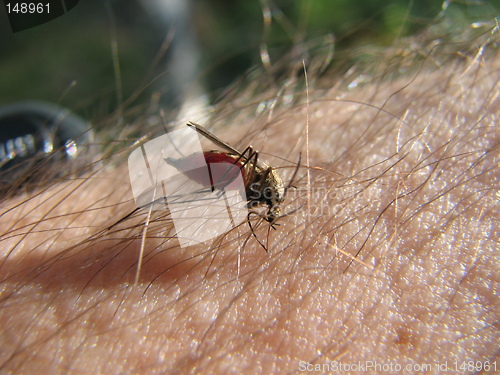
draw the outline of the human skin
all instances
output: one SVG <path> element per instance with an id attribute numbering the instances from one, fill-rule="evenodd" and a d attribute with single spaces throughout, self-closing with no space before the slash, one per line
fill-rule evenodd
<path id="1" fill-rule="evenodd" d="M 281 105 L 250 118 L 247 102 L 240 112 L 221 114 L 213 121 L 215 134 L 242 149 L 251 142 L 278 171 L 288 185 L 301 152 L 301 163 L 281 211 L 289 214 L 277 220 L 276 231 L 254 217 L 255 235 L 245 223 L 211 244 L 179 249 L 166 213 L 154 213 L 143 237 L 148 212 L 141 211 L 120 222 L 134 207 L 125 161 L 129 148 L 110 159 L 123 161 L 111 164 L 107 158 L 93 174 L 65 181 L 4 201 L 1 206 L 0 323 L 0 366 L 2 373 L 243 373 L 295 373 L 307 364 L 324 366 L 336 361 L 346 365 L 375 363 L 387 366 L 385 373 L 413 373 L 442 373 L 445 365 L 451 373 L 477 373 L 475 368 L 454 368 L 470 361 L 499 366 L 499 189 L 499 162 L 500 64 L 496 52 L 479 43 L 478 53 L 450 59 L 441 67 L 432 53 L 404 73 L 386 81 L 358 70 L 343 77 L 326 76 L 317 85 L 311 75 L 309 98 L 302 91 L 293 105 Z M 138 284 L 134 284 L 140 248 L 144 242 L 144 254 Z M 361 373 L 384 373 L 376 368 L 361 367 Z M 254 236 L 267 246 L 267 253 Z M 326 92 L 315 88 L 328 85 Z"/>

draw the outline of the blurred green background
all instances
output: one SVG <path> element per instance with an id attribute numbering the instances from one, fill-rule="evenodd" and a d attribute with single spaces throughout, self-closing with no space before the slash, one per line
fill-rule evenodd
<path id="1" fill-rule="evenodd" d="M 182 32 L 182 28 L 171 28 L 152 13 L 148 13 L 137 0 L 80 0 L 79 4 L 65 15 L 43 25 L 13 34 L 8 27 L 5 9 L 0 14 L 0 105 L 24 99 L 40 99 L 62 104 L 89 118 L 104 116 L 117 108 L 117 90 L 122 91 L 124 101 L 135 94 L 139 95 L 131 104 L 147 101 L 154 91 L 168 91 L 168 77 L 177 75 L 166 63 L 170 57 L 168 47 L 164 58 L 156 59 L 167 36 Z M 366 45 L 386 46 L 405 36 L 416 32 L 438 20 L 446 19 L 451 31 L 465 24 L 477 21 L 493 21 L 500 8 L 500 0 L 490 1 L 445 2 L 434 0 L 305 0 L 301 1 L 229 0 L 194 0 L 189 3 L 191 8 L 188 30 L 197 41 L 199 49 L 199 71 L 191 78 L 206 89 L 213 101 L 222 89 L 253 66 L 261 64 L 260 46 L 264 41 L 273 63 L 298 43 L 315 39 L 334 40 L 334 53 Z M 118 85 L 111 52 L 116 41 L 121 78 Z M 263 15 L 268 9 L 271 22 L 269 28 L 264 28 Z M 175 89 L 169 93 L 176 96 Z M 156 78 L 156 83 L 148 83 Z"/>

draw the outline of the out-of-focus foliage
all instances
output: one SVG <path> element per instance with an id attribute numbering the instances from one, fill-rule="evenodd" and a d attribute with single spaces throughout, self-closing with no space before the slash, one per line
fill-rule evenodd
<path id="1" fill-rule="evenodd" d="M 336 52 L 369 44 L 387 46 L 411 33 L 415 33 L 436 22 L 446 26 L 443 32 L 452 34 L 454 29 L 475 22 L 492 22 L 500 9 L 499 0 L 461 2 L 430 0 L 305 0 L 301 1 L 279 0 L 192 0 L 192 26 L 201 50 L 201 67 L 199 78 L 211 93 L 215 93 L 253 65 L 260 64 L 262 47 L 269 52 L 272 64 L 295 45 L 329 34 Z M 26 99 L 41 99 L 60 103 L 83 113 L 88 117 L 109 112 L 116 106 L 117 77 L 112 58 L 112 46 L 116 41 L 120 66 L 120 82 L 125 100 L 138 91 L 146 92 L 138 101 L 149 95 L 147 82 L 162 72 L 161 61 L 150 76 L 146 75 L 169 30 L 145 12 L 135 0 L 113 1 L 107 8 L 102 0 L 82 0 L 70 13 L 46 24 L 15 34 L 10 33 L 2 15 L 0 25 L 0 104 Z M 264 14 L 269 22 L 264 24 Z M 72 81 L 77 83 L 70 88 Z"/>

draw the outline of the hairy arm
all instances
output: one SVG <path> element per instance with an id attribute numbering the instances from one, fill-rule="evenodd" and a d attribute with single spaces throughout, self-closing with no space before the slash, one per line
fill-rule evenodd
<path id="1" fill-rule="evenodd" d="M 280 219 L 275 231 L 264 222 L 254 232 L 268 246 L 269 254 L 264 251 L 246 225 L 236 228 L 212 245 L 179 249 L 167 215 L 154 215 L 144 235 L 146 213 L 139 213 L 107 229 L 134 208 L 125 166 L 104 167 L 87 178 L 58 183 L 33 195 L 17 197 L 2 203 L 0 341 L 0 368 L 5 372 L 80 372 L 84 373 L 207 372 L 240 371 L 284 373 L 339 362 L 348 365 L 369 363 L 403 368 L 408 373 L 439 373 L 468 361 L 498 362 L 499 322 L 499 137 L 498 124 L 500 81 L 498 58 L 494 53 L 451 61 L 439 68 L 422 63 L 419 70 L 385 81 L 360 75 L 338 80 L 329 91 L 311 90 L 309 104 L 292 107 L 280 106 L 267 116 L 249 119 L 247 110 L 226 119 L 233 124 L 218 132 L 230 141 L 252 142 L 273 165 L 284 165 L 279 171 L 287 182 L 292 177 L 300 150 L 303 159 L 282 211 L 292 213 Z M 144 256 L 138 285 L 133 285 L 139 251 L 144 242 Z M 458 373 L 475 373 L 477 369 L 459 368 Z M 381 373 L 374 366 L 361 372 Z"/>

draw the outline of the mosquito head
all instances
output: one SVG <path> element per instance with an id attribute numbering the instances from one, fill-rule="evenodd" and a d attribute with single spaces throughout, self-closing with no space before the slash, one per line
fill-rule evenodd
<path id="1" fill-rule="evenodd" d="M 275 206 L 269 207 L 265 217 L 264 217 L 266 221 L 272 224 L 281 216 L 281 210 L 279 205 Z"/>

